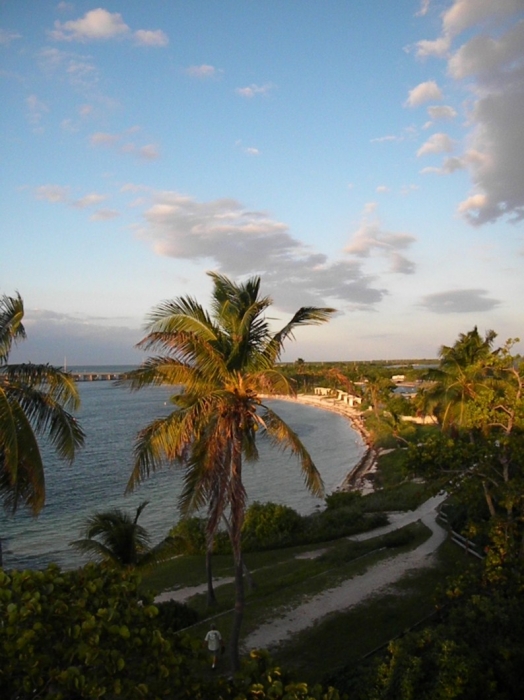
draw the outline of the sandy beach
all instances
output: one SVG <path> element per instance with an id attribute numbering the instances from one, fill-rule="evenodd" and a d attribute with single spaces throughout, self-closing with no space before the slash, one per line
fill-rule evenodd
<path id="1" fill-rule="evenodd" d="M 266 396 L 265 398 L 299 403 L 336 413 L 348 419 L 353 429 L 358 432 L 367 448 L 365 453 L 357 464 L 348 465 L 348 473 L 336 490 L 342 491 L 357 490 L 367 493 L 373 489 L 372 484 L 368 477 L 376 470 L 378 454 L 371 442 L 370 436 L 365 427 L 360 411 L 335 398 L 308 394 L 297 394 L 296 396 L 280 395 Z"/>

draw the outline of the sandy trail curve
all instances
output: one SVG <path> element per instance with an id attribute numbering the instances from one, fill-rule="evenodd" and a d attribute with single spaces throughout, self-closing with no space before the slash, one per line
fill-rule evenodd
<path id="1" fill-rule="evenodd" d="M 371 532 L 358 535 L 350 539 L 361 540 L 377 536 L 420 520 L 431 529 L 432 535 L 427 541 L 411 552 L 392 557 L 379 563 L 363 574 L 355 577 L 334 588 L 325 591 L 277 619 L 273 619 L 256 630 L 245 639 L 244 650 L 273 647 L 297 633 L 309 627 L 327 615 L 349 609 L 394 583 L 410 570 L 431 565 L 431 556 L 447 537 L 447 532 L 436 523 L 437 509 L 446 496 L 438 496 L 428 500 L 417 509 L 397 517 L 395 521 L 384 527 Z"/>

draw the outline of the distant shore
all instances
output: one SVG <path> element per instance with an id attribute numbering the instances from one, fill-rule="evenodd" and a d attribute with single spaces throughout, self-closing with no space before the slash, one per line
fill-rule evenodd
<path id="1" fill-rule="evenodd" d="M 305 394 L 296 395 L 277 395 L 265 396 L 263 398 L 300 403 L 339 414 L 348 419 L 353 429 L 359 433 L 366 447 L 365 453 L 356 465 L 352 466 L 341 484 L 334 491 L 347 491 L 358 490 L 362 492 L 368 492 L 374 490 L 368 477 L 377 469 L 377 452 L 372 443 L 370 435 L 366 428 L 360 411 L 335 398 Z"/>

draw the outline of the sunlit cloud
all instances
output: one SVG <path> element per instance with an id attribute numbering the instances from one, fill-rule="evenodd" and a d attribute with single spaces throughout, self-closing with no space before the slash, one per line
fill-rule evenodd
<path id="1" fill-rule="evenodd" d="M 74 201 L 73 205 L 78 208 L 85 208 L 97 205 L 106 199 L 107 196 L 96 193 L 91 193 L 79 199 Z"/>
<path id="2" fill-rule="evenodd" d="M 454 142 L 447 134 L 441 133 L 434 134 L 421 146 L 417 152 L 417 157 L 419 157 L 430 154 L 436 154 L 444 152 L 451 152 L 454 147 Z"/>
<path id="3" fill-rule="evenodd" d="M 43 185 L 35 188 L 35 197 L 40 200 L 45 200 L 51 203 L 63 203 L 69 201 L 69 188 L 67 187 L 56 185 Z"/>
<path id="4" fill-rule="evenodd" d="M 241 96 L 250 99 L 258 95 L 267 95 L 274 87 L 273 83 L 269 83 L 260 86 L 256 84 L 252 84 L 249 86 L 241 88 L 238 88 L 234 91 Z"/>
<path id="5" fill-rule="evenodd" d="M 205 64 L 200 65 L 193 65 L 188 67 L 185 71 L 190 77 L 200 79 L 207 79 L 216 78 L 224 72 L 218 69 L 211 65 Z"/>
<path id="6" fill-rule="evenodd" d="M 145 224 L 138 232 L 139 237 L 148 242 L 158 255 L 196 261 L 204 261 L 225 274 L 235 276 L 258 274 L 263 276 L 265 287 L 282 310 L 290 310 L 297 305 L 314 305 L 341 302 L 346 309 L 367 308 L 379 302 L 388 291 L 375 285 L 373 276 L 365 274 L 359 261 L 351 259 L 330 262 L 325 255 L 311 250 L 290 234 L 287 225 L 272 218 L 264 212 L 247 210 L 236 200 L 228 199 L 200 202 L 191 197 L 175 192 L 156 193 L 154 203 L 145 212 Z"/>
<path id="7" fill-rule="evenodd" d="M 143 46 L 160 47 L 166 47 L 169 43 L 168 36 L 161 30 L 138 30 L 133 34 L 135 44 Z"/>
<path id="8" fill-rule="evenodd" d="M 449 106 L 431 106 L 427 108 L 428 113 L 432 120 L 436 121 L 441 120 L 450 120 L 454 119 L 457 115 L 457 111 L 453 107 Z"/>
<path id="9" fill-rule="evenodd" d="M 157 144 L 147 144 L 142 146 L 138 145 L 134 142 L 124 140 L 128 135 L 140 131 L 139 127 L 134 127 L 120 134 L 114 134 L 102 132 L 96 132 L 89 137 L 90 144 L 94 147 L 104 147 L 117 150 L 121 153 L 133 155 L 142 160 L 150 161 L 157 160 L 160 156 L 159 150 Z"/>
<path id="10" fill-rule="evenodd" d="M 368 258 L 372 256 L 382 257 L 389 261 L 391 272 L 406 274 L 412 274 L 415 270 L 415 265 L 398 252 L 408 249 L 417 239 L 410 234 L 402 232 L 391 232 L 384 229 L 380 220 L 376 215 L 376 203 L 369 203 L 365 208 L 360 226 L 352 236 L 351 241 L 344 249 L 346 253 L 362 258 Z"/>
<path id="11" fill-rule="evenodd" d="M 419 84 L 414 88 L 410 90 L 405 105 L 411 107 L 416 107 L 429 101 L 441 100 L 443 97 L 442 92 L 435 81 L 430 80 Z"/>
<path id="12" fill-rule="evenodd" d="M 165 47 L 169 42 L 167 35 L 161 30 L 152 30 L 140 29 L 132 32 L 130 28 L 124 21 L 120 13 L 112 13 L 102 8 L 98 8 L 89 11 L 81 18 L 64 22 L 55 21 L 53 30 L 49 31 L 49 37 L 55 41 L 78 42 L 84 43 L 92 41 L 105 41 L 117 39 L 131 38 L 138 46 Z"/>
<path id="13" fill-rule="evenodd" d="M 5 46 L 10 46 L 11 42 L 22 38 L 22 35 L 16 32 L 8 31 L 0 28 L 0 45 Z"/>
<path id="14" fill-rule="evenodd" d="M 110 209 L 101 209 L 93 213 L 90 217 L 89 217 L 91 221 L 106 221 L 111 220 L 121 215 L 118 211 Z"/>
<path id="15" fill-rule="evenodd" d="M 521 221 L 524 217 L 524 142 L 522 138 L 522 115 L 524 111 L 524 23 L 522 17 L 522 0 L 455 0 L 442 16 L 442 39 L 448 41 L 452 36 L 455 42 L 466 29 L 465 40 L 446 56 L 449 76 L 460 86 L 466 79 L 469 99 L 467 118 L 469 133 L 465 141 L 468 146 L 465 152 L 445 161 L 442 166 L 431 171 L 446 174 L 465 167 L 469 171 L 474 190 L 458 204 L 458 212 L 474 225 L 480 225 L 506 217 L 511 221 Z M 436 142 L 429 140 L 419 151 L 418 155 L 450 149 L 451 144 L 443 140 Z M 407 102 L 412 106 L 419 104 L 432 81 L 428 81 L 411 92 Z M 445 116 L 446 112 L 437 112 L 433 106 L 433 119 Z"/>

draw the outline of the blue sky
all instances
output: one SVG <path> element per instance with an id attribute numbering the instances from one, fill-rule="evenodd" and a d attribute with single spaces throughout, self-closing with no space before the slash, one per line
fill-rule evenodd
<path id="1" fill-rule="evenodd" d="M 256 274 L 262 276 L 262 290 L 273 298 L 275 324 L 283 324 L 300 305 L 332 305 L 340 312 L 327 326 L 301 329 L 283 359 L 343 360 L 435 357 L 439 347 L 474 327 L 496 330 L 500 340 L 523 335 L 524 99 L 524 0 L 322 0 L 120 1 L 102 3 L 13 0 L 0 3 L 1 155 L 1 222 L 0 293 L 23 295 L 28 338 L 13 351 L 10 360 L 78 364 L 134 363 L 143 358 L 132 346 L 141 339 L 147 313 L 160 301 L 188 294 L 206 304 L 211 287 L 206 271 L 215 270 L 237 279 Z"/>

